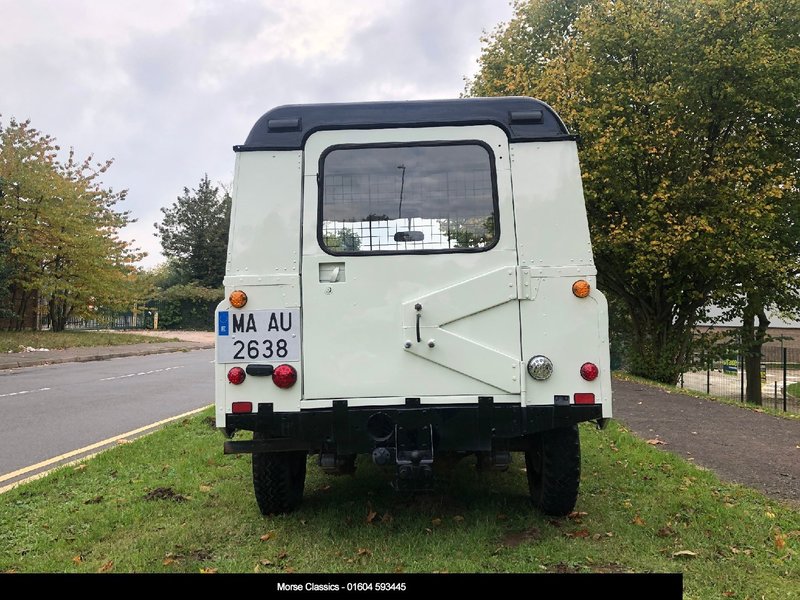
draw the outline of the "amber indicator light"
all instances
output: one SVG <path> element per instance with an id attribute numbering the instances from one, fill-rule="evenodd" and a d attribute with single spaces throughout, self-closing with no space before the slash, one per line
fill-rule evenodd
<path id="1" fill-rule="evenodd" d="M 240 308 L 244 307 L 247 302 L 247 295 L 243 291 L 239 290 L 235 290 L 230 294 L 229 299 L 231 305 L 236 308 Z"/>
<path id="2" fill-rule="evenodd" d="M 591 287 L 588 281 L 584 280 L 579 280 L 574 283 L 572 287 L 572 291 L 575 296 L 579 298 L 584 298 L 588 296 L 590 292 Z"/>

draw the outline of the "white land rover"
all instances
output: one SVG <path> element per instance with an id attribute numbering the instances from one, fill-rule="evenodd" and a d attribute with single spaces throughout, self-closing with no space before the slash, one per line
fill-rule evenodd
<path id="1" fill-rule="evenodd" d="M 308 454 L 316 454 L 323 470 L 333 473 L 353 472 L 357 454 L 367 454 L 376 464 L 394 467 L 398 489 L 428 488 L 438 458 L 476 455 L 478 467 L 505 469 L 513 452 L 524 452 L 532 502 L 547 514 L 563 515 L 574 509 L 581 474 L 578 422 L 594 420 L 601 424 L 612 415 L 606 301 L 597 290 L 575 140 L 550 106 L 529 97 L 281 106 L 260 117 L 237 154 L 224 300 L 216 312 L 216 424 L 229 436 L 236 430 L 253 430 L 253 440 L 225 441 L 225 453 L 251 453 L 256 501 L 264 514 L 292 511 L 302 500 Z"/>

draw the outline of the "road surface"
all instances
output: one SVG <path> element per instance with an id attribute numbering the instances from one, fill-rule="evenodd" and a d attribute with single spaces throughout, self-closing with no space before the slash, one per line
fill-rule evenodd
<path id="1" fill-rule="evenodd" d="M 96 452 L 106 446 L 115 445 L 117 436 L 136 431 L 131 437 L 143 433 L 140 429 L 213 403 L 213 350 L 197 350 L 83 363 L 74 363 L 0 371 L 0 490 L 59 464 Z"/>

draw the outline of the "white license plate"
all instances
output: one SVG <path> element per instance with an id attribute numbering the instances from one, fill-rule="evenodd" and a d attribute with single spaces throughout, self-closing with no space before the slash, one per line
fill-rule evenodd
<path id="1" fill-rule="evenodd" d="M 244 311 L 233 310 L 217 312 L 216 343 L 217 363 L 246 362 L 264 363 L 269 361 L 278 362 L 300 361 L 300 309 L 268 309 L 266 310 Z"/>

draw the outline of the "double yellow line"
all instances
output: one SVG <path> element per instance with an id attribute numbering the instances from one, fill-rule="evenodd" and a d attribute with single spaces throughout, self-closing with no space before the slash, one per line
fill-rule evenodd
<path id="1" fill-rule="evenodd" d="M 0 476 L 0 484 L 24 475 L 33 472 L 87 453 L 92 453 L 80 457 L 80 460 L 88 458 L 96 454 L 94 451 L 123 439 L 138 435 L 173 421 L 178 420 L 198 413 L 209 407 L 202 407 L 197 409 L 150 424 L 69 452 L 60 455 Z M 51 469 L 45 470 L 0 488 L 0 494 L 5 492 L 21 484 L 45 476 Z"/>

